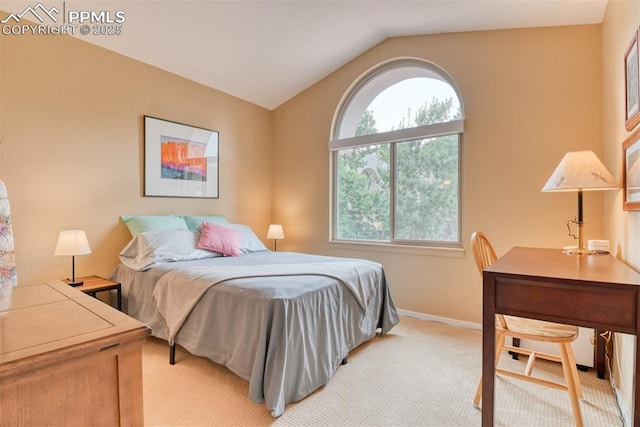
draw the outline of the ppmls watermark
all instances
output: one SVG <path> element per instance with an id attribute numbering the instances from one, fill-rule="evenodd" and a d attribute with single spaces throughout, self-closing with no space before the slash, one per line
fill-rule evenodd
<path id="1" fill-rule="evenodd" d="M 40 2 L 34 5 L 30 5 L 19 12 L 10 14 L 0 22 L 2 35 L 23 35 L 27 34 L 34 35 L 91 35 L 102 36 L 121 35 L 124 31 L 123 25 L 126 21 L 126 12 L 122 10 L 76 10 L 67 8 L 67 2 L 63 1 L 49 7 Z M 35 24 L 29 23 L 25 20 L 36 22 Z"/>

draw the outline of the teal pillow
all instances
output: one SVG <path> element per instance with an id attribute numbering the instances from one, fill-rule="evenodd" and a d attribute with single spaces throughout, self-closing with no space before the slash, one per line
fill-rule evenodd
<path id="1" fill-rule="evenodd" d="M 187 224 L 182 216 L 173 215 L 151 216 L 133 216 L 123 215 L 121 218 L 129 230 L 133 238 L 140 233 L 151 230 L 168 229 L 180 229 L 187 230 L 188 228 Z"/>
<path id="2" fill-rule="evenodd" d="M 185 221 L 189 230 L 194 231 L 200 232 L 200 229 L 204 221 L 205 222 L 219 224 L 227 224 L 228 220 L 224 216 L 220 215 L 206 216 L 182 215 Z"/>

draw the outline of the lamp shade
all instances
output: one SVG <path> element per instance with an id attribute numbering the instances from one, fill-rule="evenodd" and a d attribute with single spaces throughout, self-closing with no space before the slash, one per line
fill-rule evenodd
<path id="1" fill-rule="evenodd" d="M 272 239 L 277 240 L 284 239 L 284 237 L 283 226 L 279 224 L 271 224 L 269 227 L 267 235 L 267 239 Z"/>
<path id="2" fill-rule="evenodd" d="M 543 188 L 542 192 L 565 191 L 584 191 L 599 190 L 618 189 L 619 185 L 593 151 L 576 151 L 574 152 L 567 152 Z"/>
<path id="3" fill-rule="evenodd" d="M 60 232 L 55 250 L 54 255 L 67 256 L 90 254 L 91 250 L 84 230 L 64 230 Z"/>

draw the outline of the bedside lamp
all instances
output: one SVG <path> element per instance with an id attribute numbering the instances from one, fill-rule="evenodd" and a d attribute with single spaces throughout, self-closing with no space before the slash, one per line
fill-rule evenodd
<path id="1" fill-rule="evenodd" d="M 593 151 L 567 152 L 543 188 L 542 192 L 578 192 L 578 214 L 577 219 L 571 220 L 567 223 L 567 228 L 572 221 L 577 224 L 578 243 L 577 248 L 565 251 L 571 254 L 590 254 L 595 253 L 585 248 L 583 237 L 583 191 L 606 190 L 611 190 L 620 188 L 617 183 L 609 172 Z M 570 232 L 569 236 L 577 237 Z"/>
<path id="2" fill-rule="evenodd" d="M 279 224 L 271 224 L 269 227 L 267 235 L 267 239 L 273 239 L 274 241 L 274 251 L 277 251 L 277 240 L 285 239 L 284 238 L 283 226 Z"/>
<path id="3" fill-rule="evenodd" d="M 58 256 L 72 256 L 72 276 L 71 281 L 66 282 L 71 286 L 79 286 L 83 284 L 83 281 L 75 281 L 75 256 L 79 255 L 90 254 L 91 252 L 85 231 L 83 230 L 64 230 L 60 232 L 54 254 Z"/>

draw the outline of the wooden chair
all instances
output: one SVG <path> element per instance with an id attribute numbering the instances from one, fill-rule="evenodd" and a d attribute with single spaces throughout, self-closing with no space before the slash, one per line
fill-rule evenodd
<path id="1" fill-rule="evenodd" d="M 584 426 L 578 399 L 583 397 L 583 391 L 579 379 L 574 355 L 571 343 L 578 338 L 578 327 L 511 316 L 496 314 L 496 329 L 495 372 L 501 374 L 542 385 L 567 391 L 569 395 L 576 426 Z M 477 231 L 471 235 L 471 242 L 474 256 L 478 271 L 482 274 L 483 270 L 496 261 L 497 257 L 492 246 L 484 233 Z M 537 358 L 561 362 L 564 374 L 565 384 L 550 381 L 532 376 L 534 365 Z M 560 356 L 544 353 L 523 348 L 505 345 L 505 337 L 517 338 L 534 341 L 557 343 L 560 351 Z M 503 349 L 529 357 L 524 373 L 498 368 L 498 363 Z M 474 399 L 474 406 L 479 407 L 482 389 L 482 380 L 480 380 Z"/>

